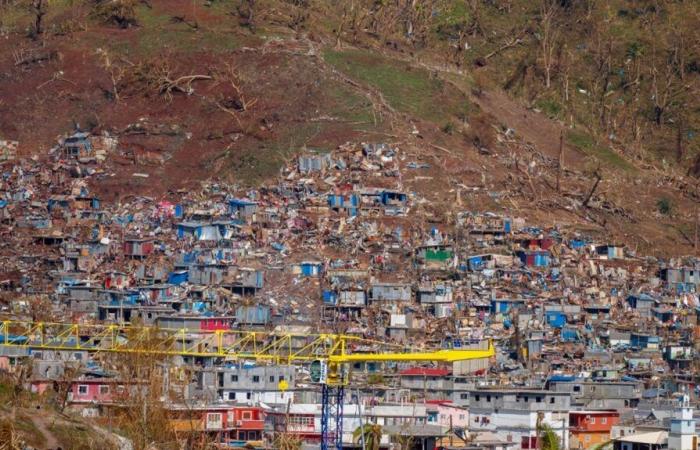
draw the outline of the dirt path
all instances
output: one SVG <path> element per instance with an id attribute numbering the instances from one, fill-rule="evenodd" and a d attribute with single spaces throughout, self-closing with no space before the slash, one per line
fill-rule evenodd
<path id="1" fill-rule="evenodd" d="M 56 449 L 60 447 L 60 443 L 49 429 L 46 417 L 41 414 L 34 414 L 30 416 L 31 420 L 34 425 L 41 433 L 45 439 L 45 448 L 48 450 Z"/>

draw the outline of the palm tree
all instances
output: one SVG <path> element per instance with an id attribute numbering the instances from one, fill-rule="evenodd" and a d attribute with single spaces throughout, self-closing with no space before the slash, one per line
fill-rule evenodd
<path id="1" fill-rule="evenodd" d="M 543 423 L 544 416 L 542 412 L 538 412 L 536 427 L 538 438 L 539 450 L 560 450 L 560 443 L 558 435 L 554 431 L 548 424 Z"/>
<path id="2" fill-rule="evenodd" d="M 379 450 L 382 434 L 382 426 L 375 424 L 367 423 L 357 428 L 353 433 L 353 439 L 355 443 L 361 442 L 364 436 L 365 450 Z"/>

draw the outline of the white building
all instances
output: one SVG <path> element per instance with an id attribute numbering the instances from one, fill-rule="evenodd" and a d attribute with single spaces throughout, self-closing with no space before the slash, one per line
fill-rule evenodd
<path id="1" fill-rule="evenodd" d="M 469 432 L 490 431 L 507 442 L 515 444 L 515 449 L 539 449 L 538 436 L 538 422 L 549 427 L 558 435 L 561 448 L 569 448 L 569 414 L 571 399 L 569 394 L 549 391 L 530 389 L 480 389 L 469 391 Z"/>
<path id="2" fill-rule="evenodd" d="M 671 420 L 670 431 L 668 438 L 668 448 L 676 450 L 696 450 L 698 447 L 698 437 L 696 433 L 695 422 L 693 415 L 693 409 L 690 405 L 688 396 L 684 395 L 679 401 L 678 406 L 674 409 L 674 414 Z"/>
<path id="3" fill-rule="evenodd" d="M 388 404 L 372 405 L 349 403 L 345 403 L 343 407 L 343 442 L 348 444 L 353 443 L 353 432 L 364 423 L 379 424 L 385 432 L 382 436 L 381 443 L 388 445 L 390 441 L 390 436 L 387 430 L 400 430 L 409 433 L 414 429 L 429 426 L 426 405 L 420 404 Z M 286 431 L 298 434 L 305 442 L 318 442 L 321 435 L 321 421 L 322 405 L 318 403 L 293 403 L 288 406 L 280 407 L 273 412 L 267 405 L 262 406 L 271 414 L 280 416 L 280 420 L 288 412 L 289 422 L 286 426 Z M 447 432 L 447 427 L 442 427 L 443 432 Z"/>

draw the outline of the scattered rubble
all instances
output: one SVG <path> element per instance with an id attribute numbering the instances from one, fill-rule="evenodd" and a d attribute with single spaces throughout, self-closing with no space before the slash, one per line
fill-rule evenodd
<path id="1" fill-rule="evenodd" d="M 362 414 L 384 421 L 392 414 L 406 415 L 407 421 L 437 426 L 425 436 L 440 437 L 461 423 L 462 433 L 474 433 L 474 443 L 489 433 L 488 442 L 530 442 L 538 436 L 532 409 L 519 410 L 517 420 L 530 424 L 517 433 L 502 428 L 498 409 L 482 400 L 544 403 L 545 420 L 564 442 L 585 438 L 575 424 L 584 410 L 606 411 L 611 422 L 605 432 L 609 440 L 628 418 L 638 418 L 647 403 L 682 391 L 686 406 L 700 394 L 698 376 L 700 260 L 692 259 L 661 260 L 642 257 L 623 245 L 571 229 L 541 228 L 519 217 L 462 209 L 460 196 L 486 189 L 482 186 L 455 186 L 456 201 L 451 211 L 433 210 L 431 201 L 406 186 L 405 177 L 433 166 L 405 156 L 397 145 L 348 143 L 329 153 L 308 151 L 286 164 L 276 182 L 254 190 L 208 181 L 197 190 L 173 193 L 159 199 L 129 196 L 107 204 L 90 191 L 90 177 L 103 176 L 107 160 L 120 157 L 120 140 L 107 133 L 98 136 L 77 132 L 60 138 L 47 161 L 16 159 L 17 143 L 0 141 L 4 175 L 0 180 L 1 262 L 0 285 L 3 317 L 83 323 L 136 323 L 196 330 L 209 326 L 303 333 L 329 331 L 414 347 L 475 348 L 493 339 L 499 352 L 495 361 L 464 361 L 447 367 L 365 364 L 354 367 L 362 394 Z M 320 434 L 311 408 L 313 389 L 304 388 L 302 367 L 263 366 L 245 369 L 227 364 L 202 367 L 187 393 L 207 422 L 220 413 L 258 417 L 250 433 L 241 439 L 240 426 L 221 427 L 231 439 L 260 440 L 264 435 L 261 416 L 307 426 L 311 441 Z M 86 409 L 111 400 L 107 386 L 130 384 L 95 368 L 86 353 L 81 375 L 73 382 L 71 405 Z M 587 194 L 572 195 L 566 209 L 599 208 L 627 214 L 624 210 L 596 197 L 594 185 Z M 541 166 L 557 164 L 536 156 L 514 174 L 536 200 L 539 194 L 528 180 Z M 122 133 L 181 133 L 171 127 L 154 127 L 142 121 Z M 8 369 L 19 360 L 15 354 L 0 353 L 0 366 Z M 48 352 L 35 359 L 35 366 L 58 364 Z M 346 406 L 347 420 L 360 423 L 359 408 Z M 252 391 L 248 381 L 269 378 L 270 386 Z M 620 395 L 594 395 L 590 384 L 603 391 L 619 387 Z M 291 386 L 294 402 L 277 385 L 282 379 Z M 30 381 L 34 390 L 44 389 L 48 376 Z M 409 399 L 422 401 L 409 412 L 400 404 Z M 506 200 L 500 191 L 487 191 L 494 200 Z M 132 177 L 148 179 L 149 173 L 132 172 Z M 383 395 L 369 388 L 381 384 Z"/>

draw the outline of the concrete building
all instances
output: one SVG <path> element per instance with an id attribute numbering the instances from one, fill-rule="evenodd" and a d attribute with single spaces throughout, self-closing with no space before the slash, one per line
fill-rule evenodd
<path id="1" fill-rule="evenodd" d="M 524 389 L 475 389 L 469 391 L 470 431 L 490 431 L 509 442 L 514 442 L 517 449 L 532 449 L 539 448 L 537 423 L 546 424 L 556 433 L 563 448 L 569 448 L 569 412 L 571 408 L 571 396 L 567 393 L 542 390 Z"/>
<path id="2" fill-rule="evenodd" d="M 619 412 L 612 410 L 598 410 L 594 411 L 570 411 L 570 449 L 589 449 L 596 448 L 609 441 L 611 437 L 611 430 L 619 421 Z"/>
<path id="3" fill-rule="evenodd" d="M 252 404 L 261 402 L 268 404 L 286 404 L 292 398 L 296 383 L 296 369 L 292 366 L 237 366 L 232 366 L 209 368 L 197 372 L 196 381 L 194 388 L 194 393 L 204 399 L 230 401 Z"/>
<path id="4" fill-rule="evenodd" d="M 572 404 L 587 409 L 619 409 L 636 406 L 641 398 L 642 390 L 640 383 L 634 382 L 612 381 L 554 381 L 549 384 L 550 389 L 556 392 L 571 394 Z"/>

